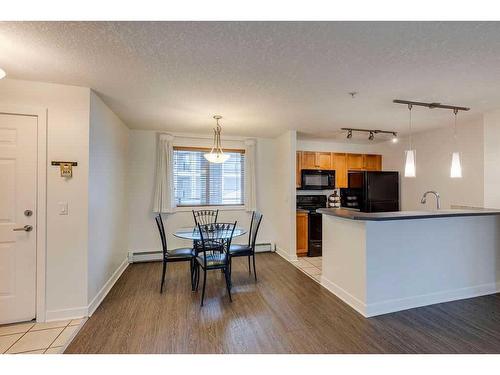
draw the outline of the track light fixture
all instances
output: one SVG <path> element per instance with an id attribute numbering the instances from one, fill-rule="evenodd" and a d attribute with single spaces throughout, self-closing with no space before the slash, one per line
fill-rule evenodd
<path id="1" fill-rule="evenodd" d="M 397 143 L 398 141 L 397 133 L 395 132 L 393 132 L 392 135 L 392 140 L 391 138 L 392 143 Z"/>
<path id="2" fill-rule="evenodd" d="M 345 128 L 341 128 L 341 130 L 346 131 L 347 131 L 347 139 L 352 139 L 353 133 L 353 132 L 368 133 L 369 133 L 369 135 L 368 140 L 373 141 L 376 134 L 388 134 L 392 135 L 392 142 L 395 143 L 397 142 L 397 132 L 380 130 L 372 129 L 365 129 Z"/>

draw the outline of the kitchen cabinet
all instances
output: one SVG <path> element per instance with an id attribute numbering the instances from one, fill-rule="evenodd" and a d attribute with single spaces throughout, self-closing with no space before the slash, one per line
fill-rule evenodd
<path id="1" fill-rule="evenodd" d="M 308 246 L 308 213 L 305 211 L 297 211 L 296 216 L 296 252 L 297 256 L 307 256 Z"/>
<path id="2" fill-rule="evenodd" d="M 296 187 L 299 188 L 300 188 L 301 184 L 301 174 L 302 166 L 301 168 L 302 162 L 302 151 L 301 153 L 300 151 L 296 153 Z"/>
<path id="3" fill-rule="evenodd" d="M 360 170 L 364 169 L 364 155 L 362 154 L 347 154 L 347 169 L 350 170 Z"/>
<path id="4" fill-rule="evenodd" d="M 301 169 L 322 169 L 327 170 L 331 169 L 331 152 L 319 152 L 301 151 Z"/>
<path id="5" fill-rule="evenodd" d="M 382 156 L 380 155 L 364 155 L 364 169 L 368 170 L 369 171 L 381 171 L 382 169 Z"/>
<path id="6" fill-rule="evenodd" d="M 300 189 L 301 183 L 301 173 L 302 169 L 331 169 L 335 170 L 335 184 L 336 188 L 347 188 L 348 183 L 347 174 L 349 170 L 357 170 L 382 171 L 382 156 L 374 154 L 359 154 L 345 153 L 327 152 L 297 151 L 296 168 L 296 187 Z"/>
<path id="7" fill-rule="evenodd" d="M 332 167 L 335 171 L 335 188 L 347 188 L 347 155 L 344 153 L 332 153 Z"/>

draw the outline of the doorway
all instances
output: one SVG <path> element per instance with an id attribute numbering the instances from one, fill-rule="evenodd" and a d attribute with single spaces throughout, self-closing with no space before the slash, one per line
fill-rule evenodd
<path id="1" fill-rule="evenodd" d="M 45 118 L 43 112 L 31 111 L 5 111 L 0 107 L 0 280 L 0 324 L 34 320 L 43 321 L 45 317 L 45 228 L 45 165 L 46 161 L 45 152 L 46 148 L 45 137 Z"/>

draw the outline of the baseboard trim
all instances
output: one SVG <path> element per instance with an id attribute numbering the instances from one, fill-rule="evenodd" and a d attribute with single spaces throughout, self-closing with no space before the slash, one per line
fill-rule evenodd
<path id="1" fill-rule="evenodd" d="M 363 316 L 368 318 L 367 311 L 367 306 L 360 300 L 339 286 L 333 282 L 329 280 L 322 275 L 321 280 L 321 285 L 344 302 L 355 310 Z"/>
<path id="2" fill-rule="evenodd" d="M 50 310 L 46 311 L 45 322 L 73 319 L 77 319 L 88 316 L 88 309 L 87 305 L 82 307 L 65 309 L 55 310 Z"/>
<path id="3" fill-rule="evenodd" d="M 405 298 L 388 300 L 380 302 L 366 304 L 333 282 L 322 276 L 320 284 L 366 318 L 426 306 L 482 296 L 498 293 L 500 292 L 500 282 L 496 283 L 492 283 L 446 291 L 416 296 Z"/>
<path id="4" fill-rule="evenodd" d="M 288 261 L 291 262 L 297 261 L 298 259 L 296 255 L 292 256 L 288 253 L 282 249 L 278 247 L 277 246 L 275 252 L 283 258 Z"/>
<path id="5" fill-rule="evenodd" d="M 457 289 L 428 294 L 405 298 L 389 300 L 375 303 L 367 304 L 366 309 L 366 316 L 369 317 L 381 315 L 394 312 L 441 303 L 449 302 L 498 293 L 500 292 L 500 282 L 492 283 Z"/>
<path id="6" fill-rule="evenodd" d="M 91 316 L 96 310 L 117 281 L 128 266 L 129 264 L 129 260 L 127 256 L 124 260 L 115 271 L 104 285 L 93 299 L 88 306 L 87 310 L 88 312 L 87 316 Z"/>

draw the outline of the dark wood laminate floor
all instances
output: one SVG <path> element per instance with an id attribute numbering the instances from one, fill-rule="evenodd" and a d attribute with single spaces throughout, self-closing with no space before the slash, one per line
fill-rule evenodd
<path id="1" fill-rule="evenodd" d="M 360 315 L 332 294 L 276 254 L 267 253 L 257 255 L 258 284 L 248 276 L 245 259 L 236 259 L 233 274 L 233 304 L 229 302 L 224 287 L 223 275 L 219 272 L 209 272 L 207 283 L 208 287 L 205 306 L 199 309 L 200 293 L 191 293 L 189 284 L 188 265 L 184 263 L 169 264 L 166 293 L 160 295 L 158 289 L 162 263 L 133 264 L 129 266 L 92 317 L 87 322 L 67 349 L 65 353 L 500 353 L 500 294 L 424 307 L 367 319 Z"/>

